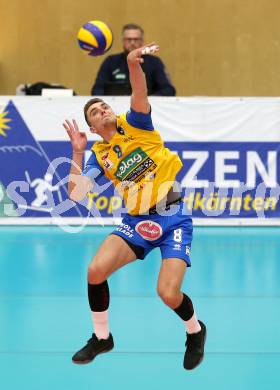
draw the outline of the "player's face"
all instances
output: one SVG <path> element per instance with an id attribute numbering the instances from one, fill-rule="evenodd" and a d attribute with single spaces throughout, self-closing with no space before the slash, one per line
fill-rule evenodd
<path id="1" fill-rule="evenodd" d="M 136 49 L 142 46 L 143 44 L 143 36 L 141 30 L 137 29 L 128 29 L 123 32 L 123 39 L 122 37 L 123 43 L 123 48 L 126 53 L 128 53 L 135 49 Z"/>
<path id="2" fill-rule="evenodd" d="M 103 102 L 96 102 L 98 103 L 94 103 L 88 108 L 87 115 L 88 120 L 91 126 L 97 134 L 100 134 L 100 130 L 101 131 L 107 128 L 116 124 L 116 116 L 112 109 L 107 103 Z"/>

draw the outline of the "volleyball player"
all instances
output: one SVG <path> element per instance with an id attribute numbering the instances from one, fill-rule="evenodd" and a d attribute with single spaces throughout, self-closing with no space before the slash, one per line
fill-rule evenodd
<path id="1" fill-rule="evenodd" d="M 105 175 L 122 194 L 128 211 L 119 227 L 104 240 L 90 264 L 88 270 L 88 297 L 94 325 L 94 333 L 85 346 L 73 355 L 72 362 L 79 364 L 90 363 L 98 354 L 110 351 L 114 345 L 112 335 L 109 330 L 108 317 L 110 294 L 107 280 L 111 274 L 123 266 L 138 259 L 143 259 L 153 248 L 160 247 L 162 262 L 158 278 L 157 291 L 164 303 L 177 314 L 185 324 L 187 333 L 186 348 L 183 365 L 188 370 L 195 368 L 203 359 L 206 334 L 205 324 L 197 319 L 191 299 L 180 290 L 187 267 L 191 266 L 190 253 L 192 237 L 192 220 L 184 214 L 180 190 L 175 186 L 176 176 L 182 167 L 181 159 L 165 147 L 158 131 L 154 128 L 151 117 L 151 109 L 147 96 L 147 89 L 145 77 L 140 65 L 143 61 L 143 54 L 153 54 L 159 50 L 158 46 L 151 44 L 130 52 L 127 58 L 132 89 L 130 110 L 125 114 L 117 116 L 106 102 L 98 98 L 91 99 L 84 107 L 85 118 L 92 132 L 101 136 L 102 140 L 94 143 L 91 156 L 83 169 L 83 158 L 87 143 L 86 134 L 80 131 L 75 121 L 66 120 L 63 125 L 69 135 L 73 150 L 72 164 L 68 183 L 69 197 L 76 202 L 82 200 L 100 176 Z M 75 174 L 79 177 L 78 186 Z"/>

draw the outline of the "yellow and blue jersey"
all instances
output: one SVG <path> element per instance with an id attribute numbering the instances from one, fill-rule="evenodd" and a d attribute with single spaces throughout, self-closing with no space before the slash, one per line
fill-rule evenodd
<path id="1" fill-rule="evenodd" d="M 131 109 L 130 111 L 117 117 L 117 131 L 108 143 L 104 140 L 95 142 L 91 148 L 92 154 L 85 167 L 83 174 L 89 176 L 97 182 L 100 176 L 104 175 L 112 182 L 124 199 L 125 205 L 130 215 L 137 215 L 145 212 L 156 204 L 167 195 L 175 180 L 177 174 L 182 167 L 182 163 L 179 157 L 164 146 L 164 143 L 158 131 L 154 128 L 150 114 L 139 113 Z"/>

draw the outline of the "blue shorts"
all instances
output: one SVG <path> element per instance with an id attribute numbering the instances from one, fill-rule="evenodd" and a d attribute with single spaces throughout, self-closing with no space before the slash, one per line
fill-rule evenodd
<path id="1" fill-rule="evenodd" d="M 122 223 L 111 233 L 123 238 L 132 248 L 136 246 L 140 250 L 135 251 L 138 258 L 143 259 L 153 249 L 159 247 L 163 259 L 170 258 L 180 258 L 186 262 L 187 266 L 191 266 L 190 255 L 193 228 L 191 218 L 183 213 L 185 205 L 182 201 L 178 204 L 170 206 L 170 210 L 164 212 L 164 215 L 155 214 L 149 215 L 143 215 L 133 216 L 128 214 L 123 218 Z"/>

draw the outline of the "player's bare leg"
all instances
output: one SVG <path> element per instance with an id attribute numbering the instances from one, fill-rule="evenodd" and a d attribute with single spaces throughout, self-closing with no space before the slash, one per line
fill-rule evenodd
<path id="1" fill-rule="evenodd" d="M 136 260 L 136 256 L 134 252 L 126 242 L 120 237 L 116 235 L 110 235 L 104 240 L 96 254 L 92 260 L 88 268 L 88 297 L 94 325 L 95 332 L 86 345 L 73 356 L 72 361 L 78 364 L 85 364 L 91 362 L 98 354 L 110 351 L 114 346 L 113 337 L 109 331 L 108 318 L 108 311 L 110 298 L 109 287 L 107 282 L 107 278 L 118 269 L 132 261 Z"/>
<path id="2" fill-rule="evenodd" d="M 184 368 L 190 370 L 194 368 L 202 361 L 204 353 L 204 347 L 206 336 L 206 327 L 201 321 L 197 320 L 191 299 L 181 291 L 181 287 L 186 270 L 186 264 L 183 260 L 174 258 L 164 259 L 160 270 L 157 289 L 159 295 L 165 304 L 175 311 L 175 312 L 185 323 L 187 333 L 186 350 L 184 358 Z"/>
<path id="3" fill-rule="evenodd" d="M 136 255 L 126 242 L 120 237 L 115 234 L 110 235 L 103 241 L 96 254 L 93 258 L 88 268 L 88 282 L 92 284 L 100 284 L 105 280 L 114 272 L 125 265 L 135 260 L 136 260 Z"/>

